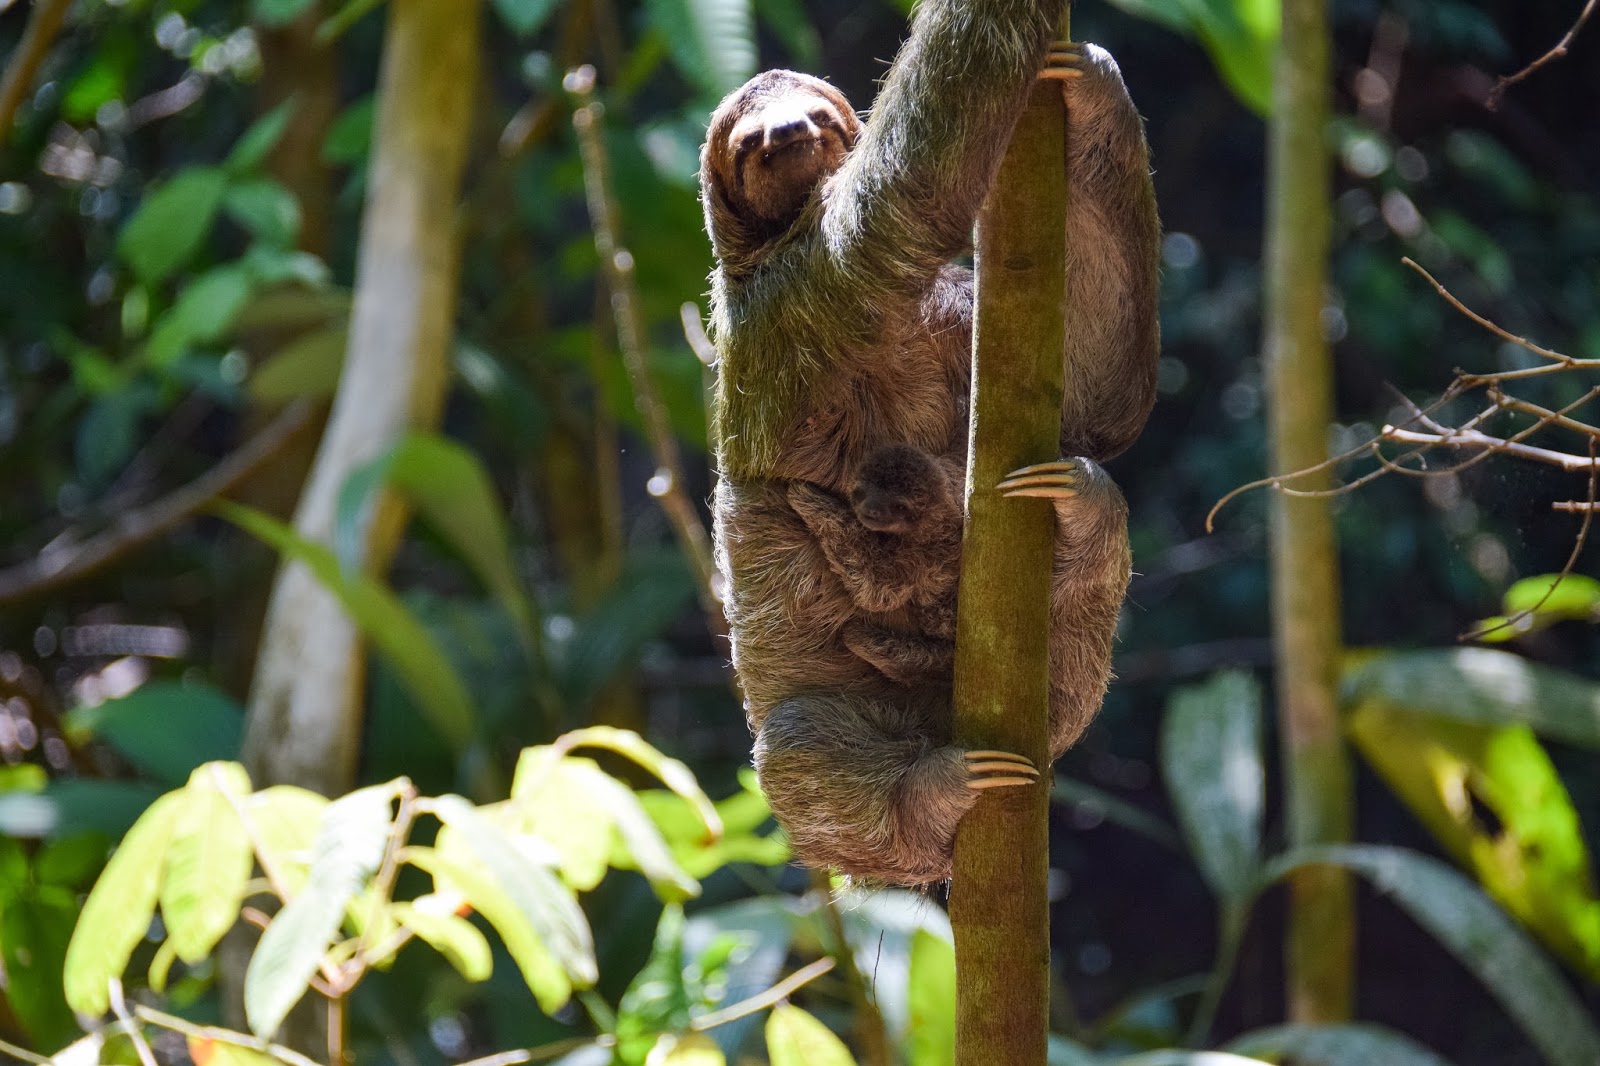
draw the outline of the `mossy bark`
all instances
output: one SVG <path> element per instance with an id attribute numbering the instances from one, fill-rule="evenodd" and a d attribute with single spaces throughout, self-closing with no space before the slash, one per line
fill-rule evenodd
<path id="1" fill-rule="evenodd" d="M 1327 135 L 1330 102 L 1327 0 L 1284 0 L 1282 41 L 1275 69 L 1274 112 L 1270 121 L 1264 351 L 1269 390 L 1273 473 L 1286 473 L 1315 466 L 1326 459 L 1326 430 L 1332 419 L 1332 361 L 1322 325 L 1331 232 L 1330 169 Z M 1348 841 L 1351 829 L 1350 769 L 1339 726 L 1337 678 L 1341 650 L 1338 561 L 1329 500 L 1277 494 L 1272 499 L 1273 623 L 1277 665 L 1277 693 L 1285 767 L 1287 838 L 1291 847 Z M 1293 875 L 1286 955 L 1290 1021 L 1312 1023 L 1347 1019 L 1351 1008 L 1354 923 L 1350 881 L 1346 872 L 1322 865 Z M 1295 480 L 1296 489 L 1326 488 L 1326 474 Z"/>
<path id="2" fill-rule="evenodd" d="M 971 749 L 1001 749 L 1027 756 L 1043 770 L 1048 764 L 1048 604 L 1055 518 L 1048 500 L 1003 498 L 993 487 L 1012 469 L 1058 458 L 1064 339 L 1065 190 L 1063 93 L 1056 82 L 1039 82 L 1031 92 L 977 226 L 972 420 L 954 687 L 957 743 Z M 1037 785 L 990 790 L 964 819 L 957 837 L 950 903 L 958 975 L 956 1061 L 961 1066 L 1032 1066 L 1046 1061 L 1050 948 L 1046 889 L 1048 774 Z"/>

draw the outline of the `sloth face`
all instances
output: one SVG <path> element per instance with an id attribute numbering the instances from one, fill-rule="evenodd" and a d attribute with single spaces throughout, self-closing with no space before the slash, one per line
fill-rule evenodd
<path id="1" fill-rule="evenodd" d="M 758 75 L 724 100 L 712 117 L 704 157 L 705 175 L 731 212 L 745 221 L 776 227 L 793 221 L 817 187 L 841 165 L 860 129 L 860 122 L 841 92 L 819 79 L 790 71 L 774 70 Z"/>

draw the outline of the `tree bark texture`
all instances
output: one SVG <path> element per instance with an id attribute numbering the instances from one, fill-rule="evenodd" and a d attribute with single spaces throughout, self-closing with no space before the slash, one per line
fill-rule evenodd
<path id="1" fill-rule="evenodd" d="M 410 430 L 437 427 L 443 406 L 456 297 L 458 198 L 472 124 L 468 118 L 478 73 L 480 0 L 390 0 L 368 193 L 363 220 L 348 352 L 330 420 L 295 518 L 296 531 L 311 540 L 331 543 L 339 492 L 352 472 L 383 454 Z M 244 757 L 255 784 L 292 783 L 333 795 L 353 786 L 361 730 L 364 662 L 361 637 L 338 603 L 303 566 L 288 563 L 276 580 L 251 693 Z M 362 530 L 363 566 L 373 574 L 387 570 L 406 518 L 398 500 L 384 494 Z"/>
<path id="2" fill-rule="evenodd" d="M 1042 769 L 1048 766 L 1048 606 L 1055 518 L 1048 500 L 1003 498 L 993 487 L 1018 466 L 1058 459 L 1063 381 L 1065 220 L 1064 106 L 1058 83 L 1037 82 L 1017 125 L 977 226 L 972 416 L 954 686 L 956 743 L 970 749 L 1000 749 L 1026 756 Z M 957 1066 L 1032 1066 L 1046 1061 L 1050 948 L 1046 888 L 1048 853 L 1048 774 L 1038 785 L 992 790 L 963 820 L 957 837 L 949 909 L 954 931 L 957 975 Z"/>
<path id="3" fill-rule="evenodd" d="M 1332 419 L 1332 361 L 1322 325 L 1331 232 L 1330 169 L 1327 135 L 1330 102 L 1327 0 L 1283 0 L 1282 39 L 1274 74 L 1274 107 L 1269 126 L 1268 221 L 1265 256 L 1265 360 L 1269 386 L 1273 473 L 1285 473 L 1312 467 L 1326 459 L 1326 430 Z M 1348 841 L 1352 829 L 1350 771 L 1339 722 L 1337 680 L 1341 650 L 1338 561 L 1329 500 L 1275 494 L 1272 500 L 1272 606 L 1286 794 L 1287 837 L 1290 847 Z M 1288 1014 L 1293 1023 L 1329 1022 L 1349 1018 L 1352 997 L 1353 909 L 1349 876 L 1333 867 L 1319 866 L 1296 873 L 1290 883 L 1291 901 L 1286 949 Z M 1295 482 L 1300 489 L 1326 488 L 1330 483 L 1325 474 Z"/>

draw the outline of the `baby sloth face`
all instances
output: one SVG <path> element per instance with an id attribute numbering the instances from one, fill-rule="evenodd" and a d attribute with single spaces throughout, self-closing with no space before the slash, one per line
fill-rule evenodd
<path id="1" fill-rule="evenodd" d="M 880 532 L 901 535 L 916 533 L 924 528 L 930 520 L 943 517 L 954 504 L 949 484 L 932 456 L 912 446 L 895 444 L 881 447 L 869 454 L 856 471 L 849 488 L 850 503 L 858 519 L 865 527 Z"/>
<path id="2" fill-rule="evenodd" d="M 796 218 L 815 189 L 841 165 L 861 126 L 844 95 L 817 77 L 776 69 L 757 76 L 722 102 L 712 117 L 706 151 L 708 168 L 720 192 L 738 216 L 766 223 L 787 223 Z"/>

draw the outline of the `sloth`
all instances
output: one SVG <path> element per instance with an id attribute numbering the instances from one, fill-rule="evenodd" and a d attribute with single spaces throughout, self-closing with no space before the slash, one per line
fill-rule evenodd
<path id="1" fill-rule="evenodd" d="M 949 599 L 959 565 L 959 518 L 949 513 L 965 458 L 973 305 L 972 272 L 953 262 L 970 250 L 972 226 L 1034 77 L 1058 80 L 1068 108 L 1067 317 L 1061 460 L 1015 472 L 1001 490 L 1051 499 L 1057 513 L 1050 628 L 1052 757 L 1074 742 L 1099 708 L 1109 677 L 1112 635 L 1130 571 L 1124 500 L 1098 463 L 1123 451 L 1140 433 L 1154 399 L 1158 224 L 1142 125 L 1109 54 L 1091 45 L 1050 44 L 1060 5 L 1052 0 L 925 0 L 865 124 L 833 85 L 801 73 L 768 70 L 731 94 L 713 112 L 701 161 L 702 198 L 713 252 L 711 333 L 719 358 L 714 430 L 719 476 L 713 499 L 715 547 L 759 778 L 798 859 L 872 883 L 924 885 L 948 878 L 955 830 L 983 788 L 1026 786 L 1039 770 L 1014 753 L 964 750 L 952 742 Z M 896 453 L 910 482 L 858 476 Z"/>

